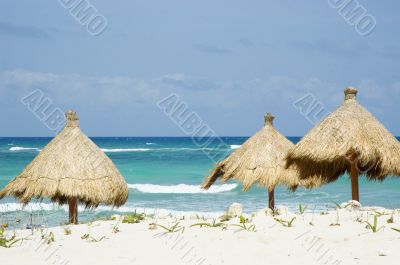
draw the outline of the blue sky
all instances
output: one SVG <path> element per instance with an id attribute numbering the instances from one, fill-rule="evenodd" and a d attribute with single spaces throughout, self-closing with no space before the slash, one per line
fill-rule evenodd
<path id="1" fill-rule="evenodd" d="M 271 112 L 276 116 L 276 127 L 287 136 L 301 136 L 314 126 L 293 105 L 296 100 L 311 92 L 328 113 L 343 101 L 343 89 L 350 85 L 359 88 L 359 101 L 381 120 L 392 133 L 400 135 L 399 117 L 400 75 L 399 1 L 358 1 L 376 20 L 376 28 L 367 36 L 361 36 L 326 0 L 290 1 L 255 0 L 251 1 L 199 1 L 177 0 L 161 1 L 147 0 L 119 1 L 93 0 L 89 1 L 108 21 L 106 29 L 99 35 L 93 36 L 57 1 L 1 0 L 0 5 L 0 114 L 0 136 L 49 136 L 54 134 L 21 103 L 21 98 L 37 89 L 42 90 L 55 106 L 64 110 L 72 108 L 78 111 L 83 129 L 90 136 L 183 136 L 182 131 L 157 107 L 156 102 L 174 92 L 188 105 L 189 110 L 195 112 L 219 135 L 251 135 L 262 126 L 264 113 Z"/>

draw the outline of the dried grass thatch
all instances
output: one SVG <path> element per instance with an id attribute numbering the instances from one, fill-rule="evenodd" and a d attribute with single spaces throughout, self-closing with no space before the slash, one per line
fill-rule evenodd
<path id="1" fill-rule="evenodd" d="M 208 189 L 219 177 L 223 183 L 230 179 L 236 179 L 242 183 L 244 191 L 248 190 L 253 184 L 257 183 L 271 191 L 279 184 L 286 185 L 293 190 L 299 185 L 296 172 L 291 172 L 291 170 L 286 170 L 284 160 L 288 150 L 292 148 L 294 144 L 276 130 L 273 126 L 273 121 L 274 117 L 270 114 L 265 115 L 265 126 L 259 131 L 245 142 L 242 146 L 237 149 L 228 157 L 224 160 L 218 163 L 216 167 L 212 172 L 205 180 L 202 185 L 202 189 Z"/>
<path id="2" fill-rule="evenodd" d="M 76 198 L 87 207 L 96 207 L 100 204 L 119 206 L 123 205 L 126 201 L 128 197 L 128 189 L 124 179 L 110 159 L 86 136 L 81 131 L 79 127 L 79 122 L 76 112 L 70 111 L 66 113 L 67 122 L 65 127 L 39 154 L 23 171 L 23 172 L 8 184 L 0 193 L 0 198 L 7 196 L 16 196 L 22 203 L 26 204 L 33 198 L 41 199 L 47 197 L 53 201 L 62 204 L 67 203 L 69 198 Z"/>
<path id="3" fill-rule="evenodd" d="M 334 181 L 340 176 L 349 170 L 351 163 L 355 164 L 360 174 L 364 174 L 371 180 L 381 180 L 390 175 L 400 175 L 400 143 L 376 118 L 358 103 L 356 99 L 357 90 L 350 87 L 345 90 L 345 100 L 341 106 L 327 117 L 317 126 L 304 136 L 302 140 L 288 153 L 287 160 L 287 166 L 291 168 L 296 168 L 300 173 L 299 178 L 308 180 L 317 186 Z"/>

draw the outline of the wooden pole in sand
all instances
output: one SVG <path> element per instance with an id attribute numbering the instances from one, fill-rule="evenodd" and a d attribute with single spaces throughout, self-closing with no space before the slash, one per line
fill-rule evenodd
<path id="1" fill-rule="evenodd" d="M 76 197 L 73 197 L 68 200 L 69 206 L 69 223 L 72 224 L 77 224 L 78 222 L 78 211 L 77 207 L 78 205 L 78 201 Z"/>
<path id="2" fill-rule="evenodd" d="M 350 172 L 352 191 L 352 200 L 358 201 L 359 203 L 359 186 L 358 181 L 359 173 L 355 162 L 351 162 L 350 167 Z"/>
<path id="3" fill-rule="evenodd" d="M 269 202 L 268 204 L 270 209 L 273 210 L 274 210 L 275 205 L 274 194 L 274 190 L 273 188 L 270 192 L 269 190 Z"/>

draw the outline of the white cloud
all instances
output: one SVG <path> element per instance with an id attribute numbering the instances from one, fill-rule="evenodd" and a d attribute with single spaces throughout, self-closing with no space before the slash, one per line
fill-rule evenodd
<path id="1" fill-rule="evenodd" d="M 182 81 L 186 79 L 186 75 L 182 73 L 176 73 L 172 74 L 167 74 L 162 77 L 162 79 L 170 79 L 178 81 Z"/>
<path id="2" fill-rule="evenodd" d="M 216 131 L 226 135 L 232 135 L 237 130 L 241 134 L 250 134 L 260 124 L 260 120 L 265 112 L 271 112 L 282 118 L 282 122 L 291 136 L 302 133 L 311 126 L 306 119 L 302 120 L 299 111 L 293 106 L 294 102 L 308 93 L 312 93 L 317 101 L 322 103 L 325 107 L 327 112 L 334 110 L 343 100 L 343 88 L 337 84 L 327 82 L 316 77 L 305 79 L 297 79 L 286 76 L 273 76 L 266 78 L 256 78 L 246 81 L 221 80 L 217 81 L 200 79 L 181 73 L 167 74 L 154 79 L 146 80 L 123 76 L 87 76 L 32 72 L 20 70 L 0 72 L 0 100 L 2 112 L 24 111 L 24 106 L 20 103 L 20 99 L 36 89 L 41 89 L 47 97 L 53 100 L 54 104 L 63 109 L 74 108 L 92 117 L 94 123 L 102 115 L 125 117 L 138 127 L 162 134 L 156 124 L 161 121 L 165 124 L 166 117 L 156 108 L 156 102 L 172 93 L 177 93 L 183 101 L 187 102 L 191 110 L 200 113 L 204 122 L 214 124 Z M 362 80 L 358 83 L 360 91 L 359 95 L 363 104 L 374 113 L 385 113 L 398 105 L 388 103 L 394 103 L 398 97 L 384 96 L 387 91 L 400 94 L 400 82 L 395 83 L 392 87 L 388 88 L 381 87 L 371 80 Z M 127 126 L 126 121 L 117 119 L 111 122 L 122 131 Z M 153 134 L 144 130 L 140 135 Z M 159 122 L 149 125 L 149 120 Z M 240 119 L 242 126 L 237 125 Z"/>
<path id="3" fill-rule="evenodd" d="M 7 71 L 0 74 L 0 90 L 7 93 L 8 96 L 21 97 L 35 89 L 42 89 L 53 101 L 63 105 L 76 104 L 98 104 L 103 106 L 134 103 L 148 103 L 152 102 L 159 92 L 157 86 L 153 86 L 151 82 L 125 77 L 88 77 L 77 75 L 60 75 L 49 73 L 31 72 L 19 70 Z M 6 98 L 2 100 L 11 100 Z"/>

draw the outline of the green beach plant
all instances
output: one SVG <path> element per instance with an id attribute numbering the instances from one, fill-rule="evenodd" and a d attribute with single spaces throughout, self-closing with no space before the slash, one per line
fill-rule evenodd
<path id="1" fill-rule="evenodd" d="M 240 215 L 239 220 L 241 224 L 248 223 L 249 221 L 249 219 L 243 216 L 241 216 Z"/>
<path id="2" fill-rule="evenodd" d="M 272 216 L 274 217 L 279 215 L 280 214 L 279 209 L 274 208 L 273 210 L 272 208 Z"/>
<path id="3" fill-rule="evenodd" d="M 225 222 L 230 221 L 232 217 L 230 215 L 226 214 L 222 215 L 220 218 L 220 222 Z"/>
<path id="4" fill-rule="evenodd" d="M 21 241 L 21 239 L 17 239 L 15 235 L 12 236 L 8 238 L 4 235 L 5 230 L 3 224 L 0 228 L 0 247 L 9 248 L 10 248 L 16 243 L 20 241 Z"/>
<path id="5" fill-rule="evenodd" d="M 245 224 L 247 223 L 241 223 L 239 224 L 231 224 L 230 226 L 238 227 L 239 229 L 239 231 L 245 231 L 256 232 L 256 228 L 254 224 L 248 225 Z"/>
<path id="6" fill-rule="evenodd" d="M 135 212 L 131 214 L 125 215 L 122 221 L 122 223 L 129 223 L 127 224 L 139 223 L 144 220 L 145 216 L 143 213 L 139 214 L 135 211 Z"/>
<path id="7" fill-rule="evenodd" d="M 308 207 L 309 206 L 305 205 L 304 206 L 301 204 L 298 205 L 299 214 L 302 215 L 303 215 Z"/>
<path id="8" fill-rule="evenodd" d="M 197 220 L 207 221 L 205 220 L 207 219 L 203 216 L 196 213 L 195 215 L 196 215 Z"/>
<path id="9" fill-rule="evenodd" d="M 48 244 L 53 243 L 51 242 L 55 242 L 55 237 L 53 232 L 50 232 L 49 235 Z"/>
<path id="10" fill-rule="evenodd" d="M 101 237 L 97 239 L 93 237 L 90 237 L 89 241 L 92 242 L 99 242 L 107 238 L 104 236 Z"/>
<path id="11" fill-rule="evenodd" d="M 380 226 L 382 227 L 378 228 L 378 216 L 376 215 L 374 215 L 374 219 L 373 224 L 372 224 L 367 221 L 365 223 L 367 224 L 366 228 L 369 229 L 371 229 L 373 233 L 379 232 L 380 230 L 384 228 L 384 226 Z"/>
<path id="12" fill-rule="evenodd" d="M 390 218 L 387 219 L 387 223 L 391 223 L 389 224 L 394 223 L 394 218 L 393 213 Z"/>
<path id="13" fill-rule="evenodd" d="M 55 237 L 53 232 L 48 233 L 50 234 L 43 233 L 43 228 L 41 231 L 41 239 L 45 241 L 47 244 L 51 244 L 51 243 L 55 242 Z"/>
<path id="14" fill-rule="evenodd" d="M 89 242 L 99 242 L 105 239 L 108 239 L 104 236 L 103 236 L 97 239 L 91 236 L 89 236 L 91 235 L 87 233 L 87 234 L 82 235 L 81 238 L 83 240 L 85 240 Z"/>
<path id="15" fill-rule="evenodd" d="M 274 217 L 275 221 L 276 221 L 285 227 L 293 227 L 293 223 L 296 218 L 297 217 L 294 217 L 290 220 L 286 220 L 275 218 Z"/>
<path id="16" fill-rule="evenodd" d="M 41 235 L 41 239 L 47 243 L 48 244 L 52 244 L 50 243 L 55 242 L 55 237 L 53 232 L 50 232 L 48 235 L 45 231 L 45 229 L 41 228 L 40 231 Z"/>
<path id="17" fill-rule="evenodd" d="M 356 219 L 356 222 L 363 223 L 364 221 L 363 222 L 363 217 L 362 216 L 358 216 Z"/>
<path id="18" fill-rule="evenodd" d="M 155 227 L 159 227 L 165 230 L 166 232 L 164 233 L 173 233 L 181 231 L 183 233 L 185 229 L 183 226 L 179 226 L 180 221 L 179 223 L 179 221 L 177 222 L 171 226 L 169 227 L 164 226 L 160 224 L 155 223 L 149 224 L 155 226 Z"/>
<path id="19" fill-rule="evenodd" d="M 113 233 L 115 233 L 115 234 L 120 232 L 120 230 L 118 226 L 114 226 L 113 229 Z"/>
<path id="20" fill-rule="evenodd" d="M 66 235 L 70 235 L 72 232 L 70 228 L 69 227 L 65 227 L 64 230 L 64 234 Z"/>
<path id="21" fill-rule="evenodd" d="M 213 221 L 209 223 L 205 222 L 199 223 L 194 224 L 189 227 L 192 227 L 199 226 L 200 228 L 205 227 L 215 228 L 220 227 L 225 228 L 226 226 L 227 225 L 221 222 L 217 222 L 216 219 L 213 219 Z"/>
<path id="22" fill-rule="evenodd" d="M 389 214 L 384 212 L 386 211 L 381 212 L 376 210 L 374 211 L 377 217 L 384 216 L 382 215 L 387 215 Z"/>
<path id="23" fill-rule="evenodd" d="M 400 229 L 396 228 L 390 228 L 393 230 L 397 232 L 400 232 Z"/>

